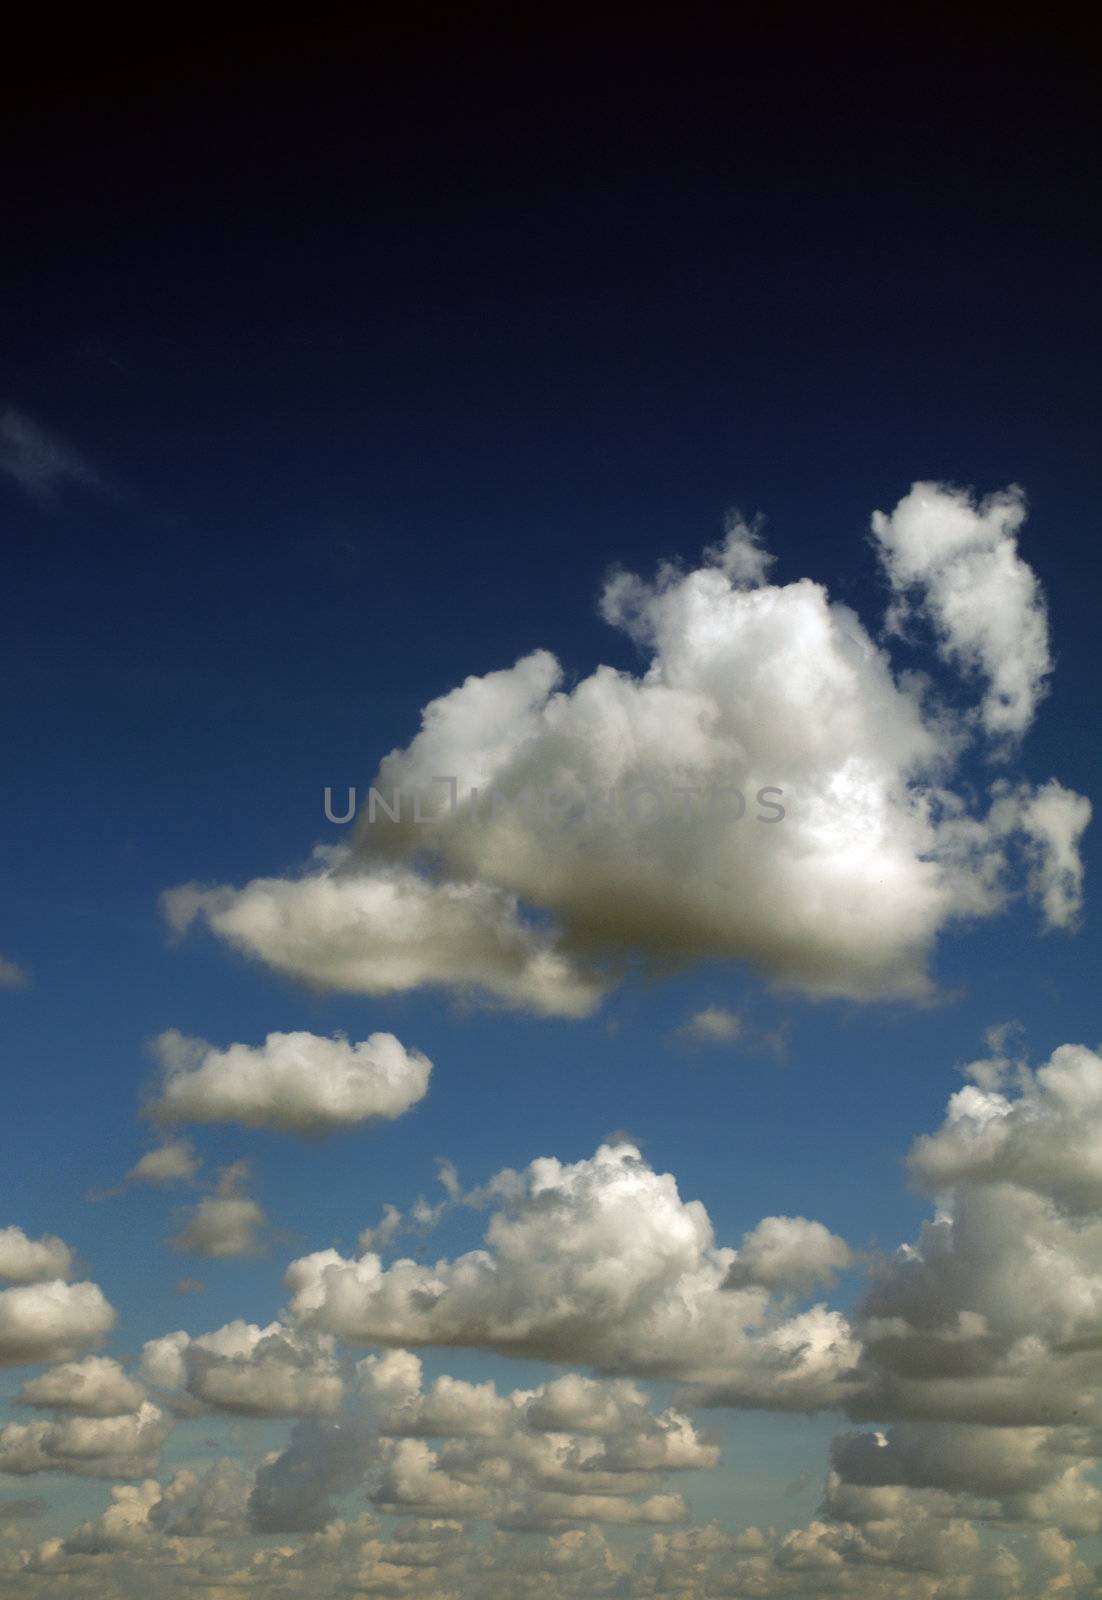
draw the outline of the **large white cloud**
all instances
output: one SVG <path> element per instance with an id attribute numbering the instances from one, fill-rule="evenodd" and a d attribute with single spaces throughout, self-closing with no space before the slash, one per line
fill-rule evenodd
<path id="1" fill-rule="evenodd" d="M 589 1159 L 566 1165 L 552 1158 L 536 1160 L 523 1173 L 503 1172 L 487 1188 L 494 1210 L 486 1232 L 486 1248 L 429 1267 L 407 1258 L 386 1267 L 374 1252 L 349 1260 L 331 1249 L 294 1261 L 287 1272 L 294 1316 L 302 1323 L 359 1344 L 459 1345 L 589 1365 L 605 1372 L 674 1376 L 715 1385 L 730 1402 L 799 1410 L 840 1402 L 857 1351 L 844 1318 L 820 1305 L 796 1314 L 757 1280 L 734 1287 L 728 1281 L 739 1254 L 716 1245 L 707 1212 L 699 1201 L 682 1202 L 672 1175 L 654 1173 L 631 1144 L 604 1145 Z M 803 1257 L 788 1268 L 799 1281 L 809 1275 L 805 1233 Z M 816 1274 L 823 1263 L 824 1239 L 813 1235 Z M 835 1239 L 826 1250 L 836 1265 L 845 1247 Z"/>
<path id="2" fill-rule="evenodd" d="M 869 998 L 927 993 L 929 961 L 938 933 L 952 922 L 996 914 L 1014 893 L 1030 892 L 1050 925 L 1071 926 L 1082 898 L 1077 848 L 1090 806 L 1061 786 L 1001 778 L 975 808 L 952 785 L 974 739 L 988 756 L 1005 755 L 1005 736 L 1026 731 L 1048 666 L 1044 616 L 1034 577 L 1015 549 L 1021 506 L 1012 494 L 975 509 L 961 493 L 925 483 L 876 525 L 881 547 L 902 597 L 920 590 L 950 661 L 987 685 L 978 708 L 951 711 L 920 673 L 898 672 L 855 614 L 811 579 L 772 585 L 756 540 L 738 523 L 695 571 L 664 567 L 652 583 L 621 572 L 606 584 L 602 612 L 649 656 L 639 676 L 602 666 L 568 690 L 559 663 L 544 650 L 462 685 L 427 705 L 417 737 L 382 761 L 374 785 L 383 801 L 361 816 L 353 847 L 329 847 L 297 878 L 259 878 L 242 888 L 185 886 L 166 895 L 166 912 L 179 930 L 199 917 L 234 948 L 317 986 L 380 994 L 431 984 L 485 992 L 507 1003 L 570 1016 L 585 1013 L 635 959 L 659 968 L 703 958 L 749 959 L 776 980 L 808 992 Z M 414 815 L 414 797 L 438 816 L 425 824 Z"/>
<path id="3" fill-rule="evenodd" d="M 261 1047 L 233 1043 L 224 1051 L 171 1029 L 153 1041 L 164 1075 L 159 1094 L 149 1107 L 151 1114 L 165 1122 L 219 1123 L 231 1122 L 305 1134 L 318 1134 L 373 1121 L 390 1120 L 402 1115 L 425 1096 L 433 1064 L 419 1051 L 406 1049 L 392 1033 L 377 1032 L 359 1044 L 340 1036 L 325 1038 L 308 1032 L 270 1033 Z"/>
<path id="4" fill-rule="evenodd" d="M 217 1330 L 192 1339 L 184 1330 L 147 1342 L 143 1350 L 143 1372 L 150 1383 L 167 1392 L 167 1399 L 179 1409 L 219 1411 L 246 1417 L 332 1415 L 340 1408 L 344 1390 L 332 1339 L 288 1328 L 277 1322 L 262 1327 L 239 1319 Z"/>

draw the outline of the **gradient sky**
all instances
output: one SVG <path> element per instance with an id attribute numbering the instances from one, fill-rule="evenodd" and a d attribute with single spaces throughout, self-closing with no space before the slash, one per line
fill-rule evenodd
<path id="1" fill-rule="evenodd" d="M 707 1208 L 719 1244 L 734 1247 L 767 1216 L 815 1219 L 853 1252 L 834 1286 L 807 1294 L 857 1322 L 877 1253 L 914 1240 L 935 1206 L 904 1165 L 912 1141 L 939 1128 L 966 1063 L 993 1055 L 986 1031 L 1013 1022 L 1008 1057 L 1043 1064 L 1059 1046 L 1097 1044 L 1096 826 L 1085 831 L 1086 910 L 1047 932 L 1015 879 L 998 911 L 942 927 L 930 943 L 930 995 L 810 995 L 765 963 L 679 949 L 667 967 L 624 939 L 630 970 L 585 1016 L 543 1015 L 470 983 L 358 994 L 299 981 L 198 924 L 174 939 L 160 907 L 166 889 L 298 878 L 315 846 L 349 841 L 322 813 L 323 788 L 365 790 L 388 752 L 410 745 L 429 701 L 543 648 L 560 660 L 568 693 L 602 664 L 639 677 L 651 653 L 597 610 L 610 570 L 696 569 L 733 509 L 762 521 L 771 586 L 818 582 L 889 652 L 894 672 L 925 671 L 949 712 L 966 720 L 983 683 L 934 651 L 928 616 L 894 640 L 884 629 L 893 590 L 868 526 L 920 481 L 989 494 L 1020 484 L 1029 504 L 1015 547 L 1044 593 L 1055 667 L 1007 766 L 979 739 L 960 756 L 951 783 L 977 816 L 994 777 L 1100 795 L 1098 659 L 1096 157 L 1083 78 L 1070 48 L 912 39 L 907 46 L 650 33 L 605 24 L 593 35 L 484 46 L 393 38 L 390 55 L 235 61 L 204 82 L 197 62 L 166 69 L 163 97 L 112 72 L 74 97 L 45 76 L 20 102 L 7 166 L 0 404 L 5 868 L 0 920 L 0 1018 L 5 1044 L 1 1225 L 63 1238 L 119 1315 L 97 1350 L 136 1372 L 145 1341 L 281 1316 L 288 1262 L 333 1247 L 348 1257 L 385 1208 L 444 1199 L 436 1162 L 453 1162 L 464 1192 L 544 1156 L 580 1164 L 611 1136 Z M 755 1590 L 733 1545 L 699 1586 L 531 1568 L 403 1570 L 401 1594 L 950 1597 L 1097 1595 L 1097 1509 L 1039 1514 L 935 1475 L 902 1522 L 970 1520 L 983 1547 L 1014 1549 L 1018 1577 L 993 1577 L 974 1554 L 881 1572 L 846 1546 L 843 1574 L 774 1557 Z M 387 1032 L 434 1063 L 427 1095 L 397 1119 L 316 1138 L 229 1122 L 175 1127 L 202 1165 L 174 1184 L 125 1179 L 162 1136 L 142 1110 L 161 1082 L 154 1040 L 172 1028 L 220 1049 L 291 1031 L 358 1041 Z M 102 1515 L 113 1483 L 204 1472 L 225 1456 L 251 1475 L 296 1426 L 284 1412 L 251 1418 L 160 1397 L 180 1417 L 150 1471 L 6 1470 L 1 1436 L 0 1569 L 11 1595 L 139 1595 L 153 1559 L 169 1594 L 201 1544 L 208 1596 L 258 1547 L 256 1521 L 147 1555 L 102 1532 L 99 1555 L 39 1547 Z M 721 1463 L 645 1491 L 685 1494 L 691 1525 L 789 1530 L 821 1524 L 831 1438 L 896 1416 L 696 1404 L 676 1376 L 636 1369 L 626 1373 L 723 1447 Z M 437 1339 L 421 1351 L 427 1373 L 527 1390 L 601 1362 L 500 1354 L 487 1339 Z M 256 1250 L 214 1259 L 172 1245 L 229 1165 L 264 1213 Z M 429 1267 L 479 1245 L 487 1209 L 461 1203 L 388 1247 Z M 59 1415 L 16 1400 L 46 1360 L 0 1369 L 0 1430 Z M 581 1514 L 503 1536 L 530 1554 L 594 1520 Z M 375 1459 L 333 1501 L 348 1522 L 369 1512 Z M 614 1556 L 683 1525 L 603 1529 Z M 738 1019 L 737 1037 L 706 1038 L 692 1019 L 717 1009 Z M 1036 1543 L 1069 1526 L 1086 1566 Z M 481 1550 L 494 1518 L 473 1516 L 460 1537 Z M 540 936 L 552 911 L 530 896 L 524 923 Z M 274 1568 L 257 1593 L 301 1592 Z M 307 1521 L 278 1529 L 281 1544 L 315 1537 Z M 445 1511 L 412 1506 L 425 1539 Z M 342 1345 L 338 1365 L 379 1347 Z"/>

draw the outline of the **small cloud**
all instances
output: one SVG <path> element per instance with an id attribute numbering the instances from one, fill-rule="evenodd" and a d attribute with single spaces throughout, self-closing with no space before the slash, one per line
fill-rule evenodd
<path id="1" fill-rule="evenodd" d="M 707 1045 L 719 1045 L 732 1044 L 742 1036 L 743 1023 L 737 1014 L 721 1006 L 710 1006 L 694 1014 L 677 1032 L 677 1037 L 691 1043 Z"/>
<path id="2" fill-rule="evenodd" d="M 195 1176 L 199 1169 L 200 1163 L 190 1142 L 182 1140 L 171 1140 L 147 1152 L 127 1175 L 128 1181 L 163 1185 L 180 1182 L 187 1182 Z"/>
<path id="3" fill-rule="evenodd" d="M 176 1281 L 174 1286 L 176 1294 L 185 1295 L 197 1295 L 205 1292 L 205 1286 L 202 1281 L 192 1277 L 185 1277 Z"/>
<path id="4" fill-rule="evenodd" d="M 170 1242 L 179 1252 L 217 1259 L 227 1259 L 258 1255 L 265 1249 L 259 1236 L 269 1221 L 260 1205 L 245 1192 L 249 1175 L 249 1162 L 239 1161 L 221 1169 L 215 1194 L 204 1199 L 186 1214 L 183 1228 Z"/>
<path id="5" fill-rule="evenodd" d="M 59 490 L 68 484 L 98 487 L 101 482 L 96 471 L 68 446 L 12 406 L 0 412 L 0 471 L 13 479 L 25 494 L 40 505 L 50 505 L 56 498 Z"/>
<path id="6" fill-rule="evenodd" d="M 28 987 L 31 981 L 29 973 L 17 963 L 0 956 L 0 989 L 16 990 Z"/>

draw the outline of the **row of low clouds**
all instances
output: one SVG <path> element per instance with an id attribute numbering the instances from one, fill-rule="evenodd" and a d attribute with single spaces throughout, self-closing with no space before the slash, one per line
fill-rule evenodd
<path id="1" fill-rule="evenodd" d="M 1017 548 L 1025 501 L 1013 488 L 978 503 L 962 491 L 919 482 L 890 514 L 873 517 L 873 537 L 890 593 L 886 637 L 905 631 L 926 653 L 932 673 L 900 669 L 858 616 L 811 579 L 775 584 L 757 534 L 738 521 L 693 571 L 665 565 L 651 582 L 620 572 L 603 589 L 603 616 L 630 636 L 647 658 L 638 675 L 601 667 L 568 689 L 556 658 L 539 649 L 507 669 L 469 678 L 425 707 L 418 735 L 383 759 L 373 782 L 382 794 L 426 792 L 445 774 L 481 792 L 557 794 L 566 805 L 614 790 L 783 790 L 786 818 L 770 828 L 739 826 L 703 807 L 633 826 L 597 811 L 582 831 L 507 805 L 474 821 L 463 807 L 432 825 L 362 819 L 352 845 L 320 847 L 299 877 L 258 877 L 243 887 L 186 885 L 165 894 L 165 913 L 178 933 L 200 919 L 232 948 L 316 987 L 379 995 L 433 985 L 550 1015 L 586 1015 L 636 962 L 658 970 L 704 958 L 748 959 L 775 982 L 806 993 L 871 998 L 927 995 L 937 935 L 954 923 L 994 917 L 1021 895 L 1033 900 L 1046 927 L 1073 928 L 1083 897 L 1078 846 L 1091 806 L 1054 777 L 1036 785 L 1015 769 L 1020 745 L 1046 692 L 1051 663 L 1045 605 L 1036 577 Z"/>
<path id="2" fill-rule="evenodd" d="M 208 1333 L 170 1332 L 147 1343 L 139 1367 L 93 1353 L 114 1316 L 96 1285 L 72 1282 L 73 1254 L 60 1240 L 0 1232 L 0 1349 L 12 1364 L 54 1363 L 25 1381 L 15 1400 L 31 1417 L 0 1427 L 0 1469 L 14 1484 L 52 1471 L 122 1480 L 104 1516 L 37 1548 L 0 1540 L 6 1593 L 46 1596 L 72 1580 L 105 1597 L 137 1595 L 156 1571 L 170 1584 L 199 1565 L 213 1591 L 339 1594 L 343 1585 L 422 1597 L 494 1595 L 759 1596 L 846 1594 L 862 1600 L 1048 1600 L 1096 1593 L 1071 1540 L 1102 1530 L 1102 1495 L 1092 1474 L 1102 1448 L 1102 1235 L 1096 1216 L 1102 1140 L 1102 1055 L 1067 1044 L 1035 1071 L 1014 1056 L 1008 1034 L 970 1068 L 940 1127 L 912 1143 L 909 1169 L 935 1202 L 917 1239 L 871 1262 L 814 1219 L 766 1217 L 734 1246 L 718 1243 L 707 1210 L 620 1140 L 575 1163 L 548 1158 L 500 1172 L 467 1197 L 450 1181 L 449 1199 L 489 1210 L 482 1248 L 428 1265 L 370 1250 L 349 1259 L 327 1250 L 290 1263 L 288 1310 L 266 1326 L 242 1318 Z M 706 1421 L 717 1406 L 842 1410 L 852 1420 L 834 1439 L 818 1518 L 790 1533 L 691 1527 L 692 1484 L 720 1464 Z M 157 1457 L 177 1417 L 294 1418 L 290 1441 L 268 1457 L 154 1481 Z M 416 1345 L 534 1357 L 573 1369 L 522 1390 L 424 1372 Z M 862 1271 L 865 1287 L 850 1313 L 830 1307 L 836 1274 Z M 678 1386 L 671 1405 L 658 1402 L 642 1384 L 661 1376 Z M 642 1545 L 607 1544 L 598 1527 L 635 1529 Z M 277 1539 L 254 1559 L 240 1542 L 257 1532 Z M 372 1509 L 342 1521 L 347 1496 Z M 483 1524 L 498 1530 L 490 1544 L 470 1535 Z M 542 1546 L 509 1539 L 517 1531 L 542 1535 Z M 400 1519 L 388 1536 L 376 1520 L 382 1512 Z"/>

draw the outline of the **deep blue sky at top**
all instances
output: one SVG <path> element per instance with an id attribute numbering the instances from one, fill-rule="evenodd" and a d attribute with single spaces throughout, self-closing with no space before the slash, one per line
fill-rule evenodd
<path id="1" fill-rule="evenodd" d="M 438 1061 L 429 1102 L 398 1125 L 318 1150 L 219 1129 L 198 1140 L 210 1160 L 255 1155 L 260 1194 L 299 1248 L 344 1240 L 431 1181 L 433 1156 L 455 1155 L 471 1180 L 544 1151 L 575 1159 L 623 1125 L 735 1234 L 768 1211 L 805 1211 L 860 1239 L 910 1228 L 923 1207 L 905 1194 L 895 1166 L 910 1137 L 930 1126 L 987 1024 L 1020 1015 L 1035 1051 L 1096 1038 L 1097 916 L 1076 940 L 1039 939 L 1024 913 L 946 941 L 938 970 L 958 1002 L 923 1013 L 781 1002 L 748 973 L 713 970 L 619 996 L 584 1026 L 454 1010 L 431 995 L 384 1002 L 308 996 L 198 938 L 168 950 L 155 909 L 160 890 L 188 878 L 234 882 L 295 866 L 322 837 L 321 788 L 367 783 L 381 754 L 412 736 L 427 698 L 542 645 L 574 675 L 639 657 L 595 615 L 597 585 L 615 560 L 642 571 L 714 539 L 728 505 L 766 514 L 780 579 L 815 576 L 876 626 L 884 604 L 864 530 L 917 476 L 1028 489 L 1033 508 L 1022 548 L 1049 593 L 1058 665 L 1053 692 L 1026 747 L 1025 769 L 1102 798 L 1096 750 L 1098 580 L 1096 178 L 1088 83 L 1073 50 L 914 38 L 909 45 L 641 30 L 624 23 L 584 37 L 478 49 L 451 32 L 351 51 L 343 69 L 287 48 L 237 71 L 147 62 L 133 83 L 119 66 L 71 94 L 31 71 L 5 181 L 1 399 L 70 443 L 103 480 L 39 506 L 0 481 L 4 866 L 0 950 L 33 970 L 34 987 L 2 998 L 5 1091 L 3 1219 L 72 1236 L 144 1336 L 178 1324 L 181 1307 L 144 1277 L 131 1199 L 80 1209 L 87 1187 L 116 1181 L 143 1146 L 134 1118 L 148 1035 L 173 1025 L 224 1044 L 281 1027 L 391 1029 Z M 678 1052 L 666 1037 L 691 1009 L 720 1001 L 790 1032 L 787 1060 Z M 205 1325 L 280 1298 L 272 1265 L 235 1263 L 203 1271 L 225 1298 L 194 1313 Z M 146 1203 L 151 1242 L 169 1230 L 171 1201 Z"/>

